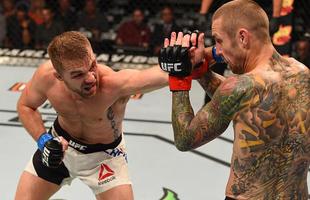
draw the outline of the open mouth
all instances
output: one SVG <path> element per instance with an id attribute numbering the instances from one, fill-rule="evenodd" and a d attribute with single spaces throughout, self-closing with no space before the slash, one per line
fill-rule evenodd
<path id="1" fill-rule="evenodd" d="M 89 92 L 90 92 L 95 88 L 96 84 L 96 83 L 93 84 L 84 86 L 83 89 L 84 91 Z"/>

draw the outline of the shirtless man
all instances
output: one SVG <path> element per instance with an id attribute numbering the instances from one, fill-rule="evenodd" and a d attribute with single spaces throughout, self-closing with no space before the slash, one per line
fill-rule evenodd
<path id="1" fill-rule="evenodd" d="M 308 200 L 307 176 L 310 162 L 310 72 L 308 68 L 293 58 L 284 58 L 277 53 L 270 40 L 268 19 L 266 13 L 252 0 L 236 0 L 225 4 L 216 11 L 212 20 L 212 34 L 216 43 L 217 54 L 223 57 L 235 74 L 227 78 L 221 77 L 209 71 L 199 80 L 202 86 L 212 97 L 211 101 L 195 114 L 189 101 L 190 75 L 180 73 L 189 69 L 192 65 L 186 65 L 186 56 L 180 58 L 175 54 L 176 60 L 182 60 L 182 71 L 170 73 L 169 84 L 172 91 L 172 115 L 175 143 L 180 152 L 194 149 L 211 141 L 223 133 L 232 120 L 234 129 L 234 139 L 229 180 L 226 189 L 226 199 L 273 200 L 277 199 Z M 160 59 L 166 60 L 166 50 L 170 48 L 187 47 L 196 40 L 197 34 L 187 35 L 173 33 L 170 41 L 166 38 Z M 196 49 L 191 48 L 192 56 L 203 57 L 203 33 L 198 38 L 198 45 Z"/>
<path id="2" fill-rule="evenodd" d="M 132 94 L 153 90 L 167 85 L 168 75 L 162 72 L 158 66 L 144 70 L 122 70 L 116 73 L 109 67 L 98 64 L 89 42 L 81 33 L 72 31 L 63 33 L 53 39 L 48 48 L 48 53 L 51 60 L 38 68 L 22 93 L 17 105 L 19 116 L 21 121 L 34 140 L 38 142 L 38 149 L 22 174 L 18 185 L 15 200 L 40 200 L 49 199 L 62 185 L 70 183 L 74 178 L 78 178 L 91 188 L 98 200 L 110 199 L 117 200 L 127 200 L 134 199 L 130 180 L 128 176 L 126 149 L 122 132 L 122 123 L 127 102 Z M 58 116 L 51 129 L 47 133 L 37 108 L 43 104 L 48 99 L 56 111 Z"/>

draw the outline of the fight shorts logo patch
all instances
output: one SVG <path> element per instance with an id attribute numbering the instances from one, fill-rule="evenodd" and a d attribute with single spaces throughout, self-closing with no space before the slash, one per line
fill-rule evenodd
<path id="1" fill-rule="evenodd" d="M 68 145 L 75 149 L 82 151 L 85 151 L 87 147 L 88 146 L 82 145 L 80 144 L 71 140 L 70 140 L 68 144 L 70 144 Z"/>
<path id="2" fill-rule="evenodd" d="M 122 156 L 125 158 L 126 162 L 128 162 L 127 157 L 127 153 L 121 148 L 116 148 L 112 149 L 108 149 L 104 151 L 104 152 L 113 157 Z"/>
<path id="3" fill-rule="evenodd" d="M 109 166 L 105 164 L 101 164 L 100 167 L 98 179 L 98 185 L 102 185 L 109 182 L 113 181 L 115 178 L 115 176 L 113 176 L 115 173 Z"/>

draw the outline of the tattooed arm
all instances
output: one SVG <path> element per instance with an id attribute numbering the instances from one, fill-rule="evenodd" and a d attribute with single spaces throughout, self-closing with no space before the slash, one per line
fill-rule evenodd
<path id="1" fill-rule="evenodd" d="M 214 93 L 221 83 L 226 79 L 225 77 L 220 75 L 216 73 L 211 70 L 210 70 L 200 79 L 198 79 L 198 81 L 203 88 L 205 90 L 209 97 L 212 97 Z"/>
<path id="2" fill-rule="evenodd" d="M 212 53 L 212 47 L 206 47 L 202 52 L 201 48 L 199 51 L 199 48 L 191 54 L 191 59 L 194 64 L 197 63 L 203 58 L 207 60 L 209 65 L 209 69 L 199 80 L 198 78 L 198 81 L 205 91 L 207 92 L 208 96 L 212 97 L 215 91 L 218 87 L 225 79 L 226 78 L 216 73 L 211 70 L 210 69 L 216 62 L 215 61 L 213 58 Z"/>
<path id="3" fill-rule="evenodd" d="M 212 100 L 201 109 L 195 116 L 189 99 L 189 91 L 183 91 L 173 92 L 172 111 L 172 120 L 176 147 L 181 151 L 191 150 L 211 141 L 224 132 L 233 118 L 234 114 L 239 111 L 250 102 L 249 99 L 251 98 L 252 94 L 253 83 L 251 78 L 247 76 L 234 76 L 226 79 L 219 87 L 214 94 Z"/>

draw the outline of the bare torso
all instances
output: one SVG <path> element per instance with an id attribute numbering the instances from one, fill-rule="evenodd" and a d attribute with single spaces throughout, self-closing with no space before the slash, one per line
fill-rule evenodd
<path id="1" fill-rule="evenodd" d="M 310 75 L 309 70 L 292 59 L 285 60 L 280 58 L 279 62 L 271 63 L 246 75 L 249 79 L 249 83 L 253 86 L 247 101 L 242 102 L 246 106 L 235 114 L 233 119 L 235 135 L 230 175 L 226 190 L 226 195 L 238 199 L 273 200 L 277 199 L 282 200 L 304 200 L 308 199 L 307 177 L 310 161 Z"/>
<path id="2" fill-rule="evenodd" d="M 63 82 L 50 75 L 53 83 L 51 87 L 46 91 L 46 95 L 58 115 L 60 125 L 65 130 L 73 137 L 83 142 L 91 144 L 96 143 L 103 143 L 105 144 L 113 142 L 122 132 L 122 123 L 126 106 L 130 96 L 120 96 L 118 93 L 116 88 L 111 88 L 110 82 L 108 87 L 105 83 L 105 77 L 112 73 L 116 73 L 110 70 L 99 68 L 99 73 L 101 74 L 100 85 L 96 95 L 88 99 L 83 99 L 79 98 L 70 91 L 68 89 Z"/>

